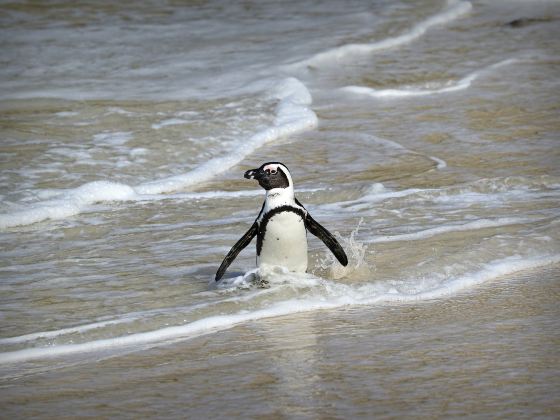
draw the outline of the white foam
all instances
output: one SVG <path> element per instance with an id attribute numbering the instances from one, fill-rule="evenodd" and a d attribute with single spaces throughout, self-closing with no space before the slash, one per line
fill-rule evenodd
<path id="1" fill-rule="evenodd" d="M 253 190 L 229 191 L 215 191 L 178 193 L 161 195 L 163 194 L 147 194 L 138 196 L 138 201 L 154 201 L 166 199 L 172 199 L 192 201 L 215 199 L 232 199 L 237 198 L 258 196 L 263 194 L 263 190 Z"/>
<path id="2" fill-rule="evenodd" d="M 139 147 L 138 148 L 134 148 L 129 151 L 128 153 L 132 158 L 136 158 L 140 156 L 144 156 L 148 154 L 149 153 L 148 149 Z"/>
<path id="3" fill-rule="evenodd" d="M 39 339 L 52 338 L 68 334 L 77 333 L 83 333 L 95 329 L 103 328 L 105 326 L 134 321 L 135 318 L 128 317 L 127 319 L 98 322 L 80 326 L 65 328 L 59 330 L 36 332 L 38 333 L 32 333 L 19 336 L 4 338 L 0 339 L 0 344 L 4 345 L 9 344 L 16 344 Z"/>
<path id="4" fill-rule="evenodd" d="M 136 199 L 137 195 L 133 188 L 127 185 L 105 181 L 95 181 L 83 185 L 75 189 L 67 191 L 55 198 L 28 205 L 23 209 L 0 215 L 0 228 L 4 229 L 15 226 L 27 225 L 49 219 L 56 220 L 64 219 L 79 214 L 93 204 L 106 201 L 124 201 Z"/>
<path id="5" fill-rule="evenodd" d="M 82 162 L 90 162 L 95 164 L 90 153 L 85 150 L 76 149 L 65 147 L 55 147 L 48 150 L 48 154 L 55 154 L 63 156 Z"/>
<path id="6" fill-rule="evenodd" d="M 363 196 L 358 199 L 338 202 L 329 204 L 324 204 L 320 207 L 326 208 L 339 209 L 349 209 L 353 211 L 367 209 L 371 208 L 372 204 L 395 198 L 400 198 L 419 193 L 421 193 L 432 190 L 417 189 L 417 188 L 394 191 L 389 190 L 380 183 L 374 183 Z"/>
<path id="7" fill-rule="evenodd" d="M 472 73 L 462 78 L 455 82 L 451 81 L 446 82 L 441 86 L 437 88 L 433 88 L 433 83 L 429 85 L 419 88 L 387 89 L 380 89 L 380 90 L 362 86 L 348 86 L 341 88 L 342 91 L 356 94 L 369 96 L 375 98 L 386 99 L 425 96 L 455 92 L 469 88 L 476 79 L 482 75 L 492 70 L 514 63 L 518 59 L 509 59 L 494 64 L 483 69 Z"/>
<path id="8" fill-rule="evenodd" d="M 127 142 L 132 139 L 132 132 L 103 132 L 105 133 L 100 133 L 93 136 L 94 143 L 99 144 L 114 146 L 119 146 L 123 145 Z"/>
<path id="9" fill-rule="evenodd" d="M 107 114 L 115 114 L 131 116 L 136 114 L 133 112 L 128 111 L 118 107 L 109 107 L 107 111 Z"/>
<path id="10" fill-rule="evenodd" d="M 59 112 L 55 113 L 56 116 L 61 117 L 69 117 L 79 115 L 79 113 L 78 112 L 68 111 L 61 111 L 63 112 Z"/>
<path id="11" fill-rule="evenodd" d="M 467 288 L 484 283 L 495 278 L 512 274 L 521 271 L 533 269 L 548 265 L 560 263 L 560 255 L 550 255 L 530 258 L 524 258 L 520 256 L 513 256 L 499 260 L 493 261 L 487 264 L 480 270 L 474 273 L 468 274 L 449 280 L 441 285 L 428 290 L 424 290 L 407 296 L 406 300 L 410 301 L 432 299 L 451 295 Z M 392 300 L 398 301 L 403 300 L 396 297 Z"/>
<path id="12" fill-rule="evenodd" d="M 97 181 L 83 185 L 75 190 L 42 190 L 40 196 L 46 200 L 26 206 L 27 208 L 0 215 L 0 229 L 5 229 L 10 227 L 27 225 L 45 220 L 61 220 L 81 213 L 87 210 L 91 205 L 102 202 L 136 201 L 140 202 L 166 200 L 170 199 L 190 201 L 221 199 L 232 199 L 259 196 L 263 194 L 262 190 L 218 191 L 166 194 L 137 194 L 133 187 L 123 184 L 101 181 Z M 300 188 L 299 192 L 312 192 L 321 191 L 323 188 Z"/>
<path id="13" fill-rule="evenodd" d="M 515 200 L 527 200 L 553 196 L 557 196 L 559 192 L 555 180 L 548 177 L 542 178 L 507 177 L 504 178 L 481 179 L 471 183 L 441 188 L 424 189 L 412 188 L 395 191 L 386 188 L 380 183 L 372 184 L 368 190 L 362 196 L 357 199 L 326 204 L 321 205 L 321 208 L 336 210 L 346 210 L 357 211 L 372 208 L 372 204 L 382 202 L 387 200 L 405 198 L 409 203 L 418 202 L 428 202 L 440 204 L 455 203 L 455 209 L 467 207 L 473 204 L 483 203 L 487 208 L 495 204 L 501 205 L 504 201 Z M 541 191 L 544 186 L 547 190 Z"/>
<path id="14" fill-rule="evenodd" d="M 436 164 L 436 168 L 439 169 L 443 169 L 447 167 L 447 163 L 444 160 L 437 157 L 431 156 L 428 157 L 433 160 Z"/>
<path id="15" fill-rule="evenodd" d="M 162 121 L 158 123 L 152 124 L 152 128 L 157 130 L 167 126 L 177 125 L 186 124 L 188 121 L 178 118 L 169 118 L 171 119 L 162 120 Z"/>
<path id="16" fill-rule="evenodd" d="M 472 8 L 471 3 L 466 1 L 448 0 L 447 4 L 445 9 L 439 13 L 430 17 L 414 26 L 408 31 L 396 37 L 388 38 L 377 42 L 366 44 L 347 44 L 315 55 L 307 59 L 285 66 L 289 69 L 311 66 L 318 66 L 330 63 L 338 63 L 356 54 L 366 54 L 399 46 L 409 43 L 425 34 L 427 30 L 434 26 L 444 24 L 454 20 L 469 12 Z"/>
<path id="17" fill-rule="evenodd" d="M 401 241 L 408 241 L 419 240 L 446 233 L 468 231 L 481 229 L 528 223 L 532 221 L 525 218 L 499 218 L 497 219 L 482 219 L 462 224 L 455 224 L 442 226 L 426 229 L 416 232 L 404 234 L 400 234 L 389 236 L 378 236 L 365 242 L 372 243 L 381 243 Z"/>
<path id="18" fill-rule="evenodd" d="M 95 181 L 62 193 L 58 197 L 29 205 L 23 209 L 0 215 L 0 229 L 31 224 L 49 219 L 58 220 L 79 214 L 89 206 L 98 202 L 154 199 L 154 195 L 164 194 L 191 187 L 206 181 L 238 164 L 257 149 L 267 143 L 282 137 L 293 135 L 316 127 L 318 122 L 316 115 L 309 107 L 313 99 L 306 87 L 296 78 L 289 78 L 282 81 L 271 94 L 278 100 L 274 124 L 246 139 L 239 140 L 228 153 L 221 157 L 214 158 L 187 173 L 141 184 L 133 187 L 123 184 L 106 181 Z M 131 132 L 111 132 L 94 135 L 94 142 L 112 145 L 122 145 L 132 138 Z M 204 198 L 204 194 L 199 194 L 199 198 Z"/>
<path id="19" fill-rule="evenodd" d="M 274 95 L 279 101 L 277 106 L 274 124 L 255 134 L 251 137 L 235 144 L 234 148 L 225 156 L 214 158 L 187 173 L 139 185 L 134 188 L 139 194 L 160 194 L 175 191 L 195 185 L 206 181 L 236 165 L 253 152 L 267 143 L 282 137 L 293 135 L 297 133 L 315 128 L 318 122 L 316 114 L 308 107 L 311 103 L 312 99 L 308 90 L 300 81 L 294 78 L 287 78 L 277 87 Z"/>
<path id="20" fill-rule="evenodd" d="M 214 190 L 216 191 L 196 192 L 175 193 L 167 194 L 139 194 L 136 198 L 137 201 L 154 201 L 171 199 L 193 201 L 201 200 L 224 199 L 231 199 L 247 197 L 262 196 L 264 191 L 261 189 L 255 189 L 253 190 L 226 191 Z M 322 188 L 298 188 L 298 192 L 315 192 L 325 190 Z"/>
<path id="21" fill-rule="evenodd" d="M 276 303 L 261 309 L 250 311 L 242 311 L 235 314 L 212 316 L 183 325 L 168 327 L 148 332 L 137 333 L 119 337 L 98 340 L 77 344 L 57 345 L 48 347 L 28 348 L 15 351 L 0 353 L 0 364 L 16 363 L 52 357 L 57 357 L 109 349 L 138 347 L 142 345 L 162 344 L 167 341 L 190 338 L 217 331 L 228 329 L 234 326 L 250 321 L 304 312 L 354 305 L 369 305 L 382 302 L 411 302 L 443 297 L 502 276 L 547 265 L 560 263 L 560 255 L 548 255 L 539 257 L 527 258 L 513 256 L 486 264 L 480 270 L 441 282 L 427 289 L 421 287 L 426 283 L 418 282 L 419 288 L 407 288 L 407 292 L 401 291 L 387 283 L 375 282 L 360 286 L 347 285 L 317 278 L 304 286 L 318 286 L 322 291 L 305 298 L 298 298 Z"/>

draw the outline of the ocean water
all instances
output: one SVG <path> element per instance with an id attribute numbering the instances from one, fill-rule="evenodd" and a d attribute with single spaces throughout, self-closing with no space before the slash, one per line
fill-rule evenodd
<path id="1" fill-rule="evenodd" d="M 0 70 L 0 367 L 2 412 L 13 415 L 52 417 L 63 415 L 142 417 L 226 416 L 302 418 L 396 416 L 420 412 L 425 416 L 473 414 L 526 417 L 559 415 L 559 369 L 556 297 L 560 275 L 560 3 L 553 1 L 353 1 L 165 2 L 147 1 L 124 5 L 107 2 L 53 3 L 1 2 L 0 35 L 3 45 Z M 269 283 L 265 289 L 254 282 L 255 244 L 243 250 L 218 284 L 212 279 L 224 256 L 256 218 L 265 194 L 242 173 L 267 161 L 281 161 L 290 167 L 298 198 L 317 220 L 337 235 L 351 262 L 342 268 L 319 240 L 310 236 L 310 268 L 307 274 L 288 273 L 279 268 L 259 273 Z M 413 345 L 424 363 L 406 363 L 413 356 L 368 358 L 377 349 L 387 352 Z M 445 390 L 450 392 L 417 410 L 430 396 L 417 390 Z M 414 395 L 415 404 L 402 404 L 403 395 Z M 534 347 L 514 347 L 513 337 Z M 522 371 L 525 364 L 550 368 Z M 516 357 L 524 351 L 533 356 L 527 360 Z"/>

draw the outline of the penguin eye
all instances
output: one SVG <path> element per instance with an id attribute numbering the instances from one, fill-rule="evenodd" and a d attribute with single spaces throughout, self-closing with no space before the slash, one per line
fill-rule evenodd
<path id="1" fill-rule="evenodd" d="M 270 174 L 276 174 L 277 172 L 278 171 L 274 169 L 270 171 Z"/>

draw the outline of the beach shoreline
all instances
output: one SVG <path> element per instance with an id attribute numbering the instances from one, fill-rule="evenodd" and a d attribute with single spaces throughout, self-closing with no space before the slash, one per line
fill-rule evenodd
<path id="1" fill-rule="evenodd" d="M 1 405 L 6 416 L 53 418 L 69 409 L 78 416 L 159 417 L 228 417 L 263 418 L 267 417 L 310 418 L 393 418 L 412 415 L 423 417 L 473 416 L 477 417 L 554 418 L 560 411 L 560 384 L 558 346 L 560 336 L 557 327 L 560 311 L 557 304 L 560 293 L 560 265 L 552 265 L 492 280 L 449 297 L 416 302 L 346 307 L 338 310 L 318 311 L 248 322 L 228 330 L 138 352 L 14 379 L 3 384 Z M 236 376 L 245 371 L 243 379 Z"/>

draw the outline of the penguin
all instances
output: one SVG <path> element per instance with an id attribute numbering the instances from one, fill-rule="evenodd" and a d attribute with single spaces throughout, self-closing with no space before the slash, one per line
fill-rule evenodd
<path id="1" fill-rule="evenodd" d="M 250 228 L 237 242 L 227 254 L 216 273 L 214 281 L 219 281 L 229 266 L 237 256 L 252 240 L 256 236 L 257 264 L 259 268 L 265 265 L 282 266 L 293 272 L 306 272 L 308 264 L 307 247 L 307 231 L 322 240 L 344 267 L 349 263 L 345 252 L 340 244 L 330 232 L 318 223 L 295 197 L 292 177 L 287 167 L 279 162 L 268 162 L 255 169 L 246 171 L 244 177 L 248 179 L 255 179 L 266 192 L 265 200 L 256 219 Z"/>

